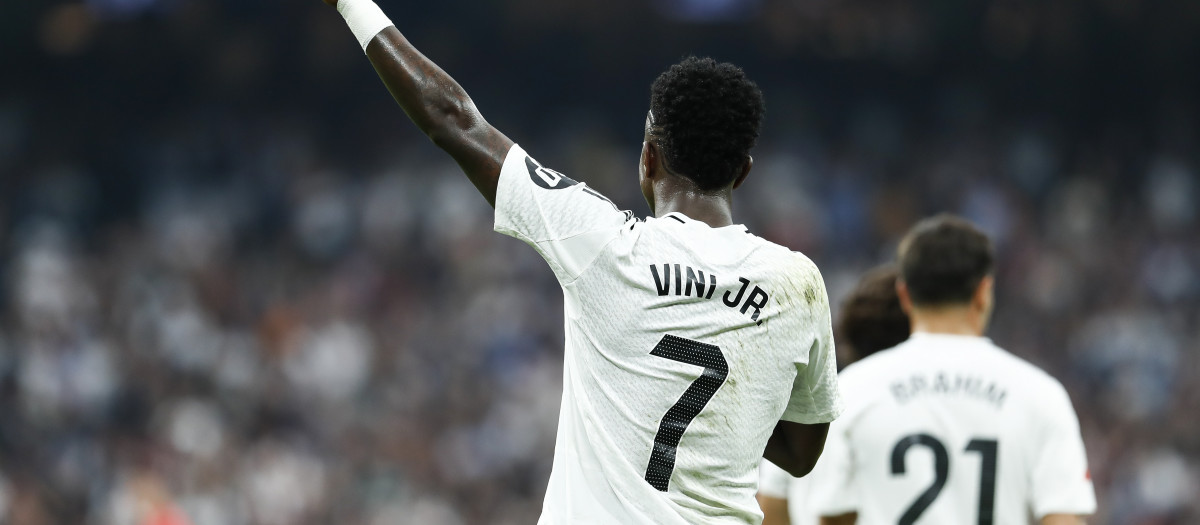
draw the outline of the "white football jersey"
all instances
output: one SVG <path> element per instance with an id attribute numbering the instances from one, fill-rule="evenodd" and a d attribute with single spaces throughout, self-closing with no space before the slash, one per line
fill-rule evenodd
<path id="1" fill-rule="evenodd" d="M 545 525 L 756 524 L 763 518 L 755 500 L 759 460 L 778 420 L 810 424 L 831 422 L 840 411 L 828 300 L 821 275 L 808 258 L 752 235 L 740 224 L 716 229 L 677 213 L 638 221 L 592 189 L 544 167 L 515 145 L 503 165 L 496 196 L 496 231 L 521 239 L 536 249 L 550 265 L 564 291 L 565 315 L 564 389 L 553 466 L 540 523 Z"/>
<path id="2" fill-rule="evenodd" d="M 1048 514 L 1092 514 L 1096 503 L 1077 417 L 1064 387 L 1050 375 L 996 346 L 987 338 L 917 332 L 906 342 L 847 367 L 839 377 L 847 408 L 841 419 L 831 425 L 828 448 L 811 475 L 807 512 L 829 517 L 857 511 L 859 524 L 1031 524 Z"/>

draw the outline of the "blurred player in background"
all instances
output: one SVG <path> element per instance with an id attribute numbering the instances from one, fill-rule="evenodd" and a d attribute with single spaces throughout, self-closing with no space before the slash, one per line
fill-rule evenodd
<path id="1" fill-rule="evenodd" d="M 984 336 L 993 308 L 993 248 L 988 238 L 967 221 L 952 216 L 942 215 L 919 222 L 902 241 L 899 250 L 900 281 L 896 289 L 914 330 L 908 341 L 848 366 L 839 377 L 848 402 L 846 412 L 831 430 L 829 449 L 822 461 L 820 483 L 813 483 L 810 502 L 825 524 L 1075 524 L 1095 510 L 1096 503 L 1077 417 L 1064 387 L 1053 377 L 998 347 Z"/>
<path id="2" fill-rule="evenodd" d="M 845 299 L 841 307 L 835 333 L 838 344 L 839 362 L 842 368 L 885 349 L 895 346 L 907 339 L 911 332 L 910 322 L 900 302 L 896 287 L 899 277 L 898 267 L 893 264 L 886 264 L 868 271 Z"/>
<path id="3" fill-rule="evenodd" d="M 842 303 L 835 332 L 838 342 L 839 363 L 849 364 L 882 350 L 896 346 L 908 338 L 911 332 L 909 320 L 900 303 L 896 288 L 898 277 L 897 266 L 889 264 L 868 271 Z M 796 478 L 769 462 L 763 461 L 758 498 L 764 514 L 763 525 L 816 525 L 819 519 L 808 500 L 812 484 L 822 482 L 823 461 L 819 461 L 812 473 L 802 478 Z"/>
<path id="4" fill-rule="evenodd" d="M 748 176 L 763 114 L 762 94 L 737 66 L 692 57 L 668 69 L 653 84 L 639 169 L 640 186 L 654 216 L 640 221 L 594 190 L 542 165 L 485 121 L 461 86 L 411 45 L 371 0 L 324 0 L 338 8 L 396 101 L 423 132 L 454 158 L 495 210 L 495 230 L 527 242 L 547 261 L 564 290 L 566 309 L 564 387 L 553 467 L 540 524 L 755 524 L 762 518 L 755 497 L 761 456 L 799 476 L 809 472 L 821 453 L 828 427 L 840 410 L 828 300 L 821 275 L 808 258 L 752 235 L 732 221 L 731 194 Z"/>

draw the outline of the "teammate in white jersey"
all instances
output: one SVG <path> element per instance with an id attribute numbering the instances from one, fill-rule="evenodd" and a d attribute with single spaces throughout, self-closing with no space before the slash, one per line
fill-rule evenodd
<path id="1" fill-rule="evenodd" d="M 911 331 L 908 317 L 901 306 L 897 292 L 898 268 L 891 263 L 868 271 L 842 302 L 835 329 L 839 366 L 844 366 L 880 351 L 893 347 L 907 339 Z M 760 471 L 759 502 L 764 514 L 763 525 L 817 525 L 820 519 L 809 500 L 814 487 L 826 481 L 821 475 L 823 458 L 810 474 L 802 478 L 793 477 L 782 469 L 766 461 L 762 463 Z M 837 446 L 837 442 L 827 443 L 825 455 L 830 455 L 829 446 Z"/>
<path id="2" fill-rule="evenodd" d="M 496 211 L 495 229 L 531 244 L 549 264 L 564 290 L 566 343 L 564 389 L 553 468 L 540 524 L 757 524 L 762 518 L 755 500 L 758 460 L 764 456 L 797 476 L 807 473 L 820 455 L 829 424 L 840 411 L 828 301 L 821 276 L 808 258 L 752 235 L 731 219 L 731 192 L 748 177 L 763 111 L 761 92 L 736 66 L 693 57 L 673 66 L 654 82 L 639 168 L 640 186 L 655 216 L 639 221 L 593 190 L 543 166 L 485 121 L 459 85 L 411 46 L 371 0 L 323 0 L 341 12 L 392 95 L 418 127 L 454 158 Z"/>
<path id="3" fill-rule="evenodd" d="M 847 405 L 846 412 L 831 428 L 828 451 L 813 475 L 823 480 L 815 484 L 809 500 L 825 524 L 1073 524 L 1094 511 L 1096 503 L 1077 418 L 1064 387 L 1050 375 L 999 348 L 984 336 L 993 306 L 993 249 L 987 237 L 965 220 L 945 215 L 919 222 L 902 241 L 899 252 L 901 276 L 897 291 L 913 325 L 910 340 L 847 367 L 839 377 Z"/>

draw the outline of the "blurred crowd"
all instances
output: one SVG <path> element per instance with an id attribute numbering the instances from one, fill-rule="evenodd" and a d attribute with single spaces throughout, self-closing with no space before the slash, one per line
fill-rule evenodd
<path id="1" fill-rule="evenodd" d="M 295 2 L 93 1 L 18 4 L 0 24 L 1 65 L 9 73 L 0 98 L 0 523 L 22 525 L 532 524 L 538 516 L 552 457 L 562 372 L 562 292 L 533 249 L 491 231 L 491 211 L 453 164 L 411 128 L 386 96 L 337 15 Z M 593 185 L 624 207 L 646 214 L 634 180 L 647 87 L 656 72 L 688 51 L 743 63 L 767 93 L 768 119 L 751 178 L 735 199 L 735 216 L 757 234 L 809 254 L 822 269 L 835 304 L 865 270 L 892 257 L 898 237 L 917 219 L 942 210 L 962 213 L 993 235 L 999 254 L 994 341 L 1062 379 L 1080 416 L 1101 507 L 1092 523 L 1154 525 L 1200 523 L 1200 113 L 1196 61 L 1200 10 L 1195 2 L 1072 1 L 918 2 L 819 1 L 479 2 L 467 13 L 452 1 L 412 7 L 381 1 L 417 44 L 459 77 L 491 120 L 547 165 Z M 607 24 L 622 16 L 647 38 L 634 40 Z"/>

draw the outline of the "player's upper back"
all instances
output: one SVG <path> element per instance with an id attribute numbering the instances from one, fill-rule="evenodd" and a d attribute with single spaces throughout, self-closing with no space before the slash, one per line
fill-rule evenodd
<path id="1" fill-rule="evenodd" d="M 617 278 L 646 310 L 682 306 L 681 311 L 671 311 L 665 320 L 670 320 L 672 329 L 703 325 L 700 335 L 763 327 L 774 319 L 777 328 L 781 324 L 819 323 L 829 310 L 821 275 L 813 263 L 806 257 L 751 234 L 740 224 L 715 228 L 677 212 L 630 223 L 628 228 L 604 250 L 597 260 L 598 268 L 588 276 L 601 286 L 603 280 Z M 748 334 L 770 334 L 769 330 L 749 330 Z"/>
<path id="2" fill-rule="evenodd" d="M 740 224 L 717 229 L 677 213 L 629 224 L 576 281 L 564 285 L 569 304 L 568 362 L 576 365 L 576 381 L 598 421 L 611 421 L 603 430 L 630 464 L 641 465 L 651 456 L 647 479 L 653 478 L 655 444 L 661 445 L 664 422 L 688 404 L 697 408 L 679 422 L 685 430 L 677 439 L 675 463 L 663 472 L 656 487 L 684 507 L 729 499 L 732 487 L 745 505 L 753 506 L 756 466 L 772 430 L 781 418 L 807 424 L 831 421 L 838 410 L 827 297 L 820 274 L 808 258 L 750 234 Z M 698 386 L 704 376 L 720 378 L 702 392 Z"/>
<path id="3" fill-rule="evenodd" d="M 828 301 L 821 274 L 808 258 L 749 233 L 742 224 L 715 228 L 675 212 L 633 223 L 598 256 L 594 268 L 566 287 L 568 295 L 577 295 L 582 315 L 578 323 L 597 327 L 594 341 L 603 353 L 618 352 L 634 340 L 654 343 L 667 334 L 719 346 L 728 363 L 729 384 L 724 393 L 742 414 L 762 412 L 760 425 L 797 417 L 805 423 L 826 422 L 835 399 L 809 399 L 806 406 L 789 406 L 789 396 L 796 381 L 809 381 L 815 396 L 837 394 L 821 381 L 833 381 L 832 345 Z M 645 359 L 645 352 L 634 350 L 629 357 Z M 740 431 L 727 432 L 734 439 Z"/>
<path id="4" fill-rule="evenodd" d="M 937 410 L 977 413 L 986 408 L 993 412 L 978 419 L 1013 418 L 1028 420 L 1041 416 L 1049 408 L 1045 402 L 1047 397 L 1062 397 L 1066 395 L 1060 383 L 1040 369 L 996 346 L 987 338 L 970 336 L 916 332 L 910 339 L 891 349 L 879 352 L 848 367 L 842 373 L 841 382 L 849 388 L 854 388 L 853 403 L 857 410 L 871 410 L 882 405 L 897 409 L 918 412 Z M 912 403 L 923 399 L 931 403 Z"/>
<path id="5" fill-rule="evenodd" d="M 917 333 L 907 342 L 844 369 L 841 379 L 848 410 L 834 428 L 848 443 L 861 504 L 859 522 L 953 523 L 1025 523 L 1049 513 L 1091 513 L 1095 505 L 1077 420 L 1066 391 L 1056 379 L 980 337 Z"/>
<path id="6" fill-rule="evenodd" d="M 514 145 L 501 173 L 496 200 L 496 230 L 522 239 L 542 254 L 564 289 L 566 318 L 565 382 L 555 461 L 543 520 L 548 523 L 753 523 L 760 514 L 754 499 L 758 461 L 776 424 L 782 419 L 802 423 L 828 423 L 839 411 L 828 300 L 820 274 L 808 258 L 752 235 L 739 225 L 715 228 L 677 213 L 638 221 L 592 189 L 543 167 Z M 597 519 L 601 508 L 615 514 Z"/>

